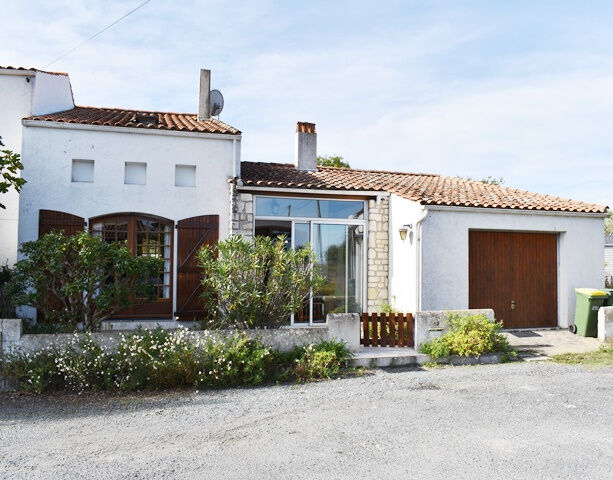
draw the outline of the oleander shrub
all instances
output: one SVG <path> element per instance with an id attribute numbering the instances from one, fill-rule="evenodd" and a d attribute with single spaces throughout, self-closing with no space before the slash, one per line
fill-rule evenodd
<path id="1" fill-rule="evenodd" d="M 287 247 L 287 239 L 282 236 L 275 238 L 256 236 L 253 242 L 236 234 L 211 246 L 206 246 L 199 251 L 198 260 L 202 273 L 203 294 L 201 300 L 209 315 L 209 319 L 203 327 L 214 329 L 228 329 L 276 328 L 288 323 L 290 315 L 298 311 L 313 293 L 317 293 L 325 281 L 315 265 L 313 251 L 308 247 L 293 250 Z"/>
<path id="2" fill-rule="evenodd" d="M 221 339 L 211 334 L 203 336 L 186 329 L 167 331 L 159 329 L 140 331 L 122 336 L 116 349 L 108 351 L 89 335 L 74 335 L 68 345 L 61 347 L 50 347 L 33 354 L 14 352 L 0 358 L 0 375 L 17 384 L 20 390 L 36 393 L 55 391 L 134 391 L 185 388 L 214 388 L 258 385 L 269 382 L 330 378 L 338 374 L 350 355 L 343 343 L 332 341 L 298 347 L 289 352 L 282 353 L 266 346 L 256 339 L 250 338 L 242 331 Z"/>
<path id="3" fill-rule="evenodd" d="M 449 331 L 441 337 L 433 339 L 423 344 L 420 349 L 421 352 L 429 355 L 433 358 L 443 358 L 451 355 L 470 356 L 479 356 L 486 353 L 501 352 L 510 355 L 514 353 L 506 338 L 501 334 L 502 322 L 490 321 L 484 314 L 470 314 L 466 315 L 449 313 L 448 318 Z"/>

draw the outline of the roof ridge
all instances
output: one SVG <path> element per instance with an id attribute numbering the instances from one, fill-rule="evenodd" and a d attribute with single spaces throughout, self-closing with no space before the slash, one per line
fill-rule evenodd
<path id="1" fill-rule="evenodd" d="M 439 174 L 412 172 L 406 172 L 386 170 L 376 170 L 364 169 L 349 167 L 336 167 L 317 165 L 317 170 L 344 171 L 349 172 L 349 171 L 370 173 L 391 174 L 405 176 L 417 176 L 438 177 L 442 176 Z M 289 167 L 295 167 L 294 163 L 282 162 L 265 162 L 243 161 L 240 163 L 275 165 L 279 165 Z"/>
<path id="2" fill-rule="evenodd" d="M 58 75 L 67 76 L 70 75 L 66 72 L 61 72 L 49 71 L 43 70 L 36 68 L 5 66 L 0 66 L 0 69 L 10 70 L 27 71 L 31 71 L 50 74 L 53 75 Z"/>
<path id="3" fill-rule="evenodd" d="M 74 109 L 75 108 L 93 109 L 102 110 L 109 110 L 125 112 L 145 113 L 150 114 L 164 114 L 175 115 L 196 116 L 198 113 L 190 112 L 176 112 L 170 111 L 152 110 L 148 110 L 133 108 L 111 107 L 103 107 L 87 105 L 75 105 Z M 207 120 L 214 120 L 221 121 L 221 120 L 210 118 Z"/>

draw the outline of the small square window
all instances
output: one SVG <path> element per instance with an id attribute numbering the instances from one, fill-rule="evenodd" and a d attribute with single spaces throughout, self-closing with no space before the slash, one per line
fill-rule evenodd
<path id="1" fill-rule="evenodd" d="M 72 159 L 72 168 L 71 181 L 74 182 L 93 183 L 94 179 L 94 160 L 82 160 Z"/>
<path id="2" fill-rule="evenodd" d="M 147 164 L 143 162 L 125 162 L 124 179 L 124 184 L 135 185 L 146 185 L 146 170 Z"/>
<path id="3" fill-rule="evenodd" d="M 196 181 L 196 165 L 175 165 L 175 186 L 186 187 L 195 187 Z"/>

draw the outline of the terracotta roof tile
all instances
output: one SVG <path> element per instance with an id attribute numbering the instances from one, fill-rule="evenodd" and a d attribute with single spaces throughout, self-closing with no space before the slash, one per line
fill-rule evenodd
<path id="1" fill-rule="evenodd" d="M 80 124 L 152 129 L 236 135 L 241 135 L 240 131 L 221 121 L 213 118 L 203 121 L 198 121 L 196 114 L 164 112 L 157 112 L 138 110 L 76 106 L 75 108 L 61 112 L 43 115 L 26 117 L 26 120 L 30 120 Z"/>
<path id="2" fill-rule="evenodd" d="M 68 76 L 68 73 L 64 72 L 55 72 L 47 71 L 35 68 L 20 67 L 4 66 L 0 66 L 0 70 L 15 70 L 27 72 L 31 71 L 34 72 L 40 72 L 55 75 L 59 75 Z"/>
<path id="3" fill-rule="evenodd" d="M 313 172 L 296 170 L 293 164 L 241 162 L 241 179 L 245 186 L 323 190 L 372 191 L 389 192 L 424 205 L 435 205 L 535 210 L 561 211 L 591 213 L 604 213 L 607 207 L 543 194 L 533 193 L 504 186 L 488 184 L 478 181 L 432 174 L 395 172 L 328 167 L 319 167 Z"/>

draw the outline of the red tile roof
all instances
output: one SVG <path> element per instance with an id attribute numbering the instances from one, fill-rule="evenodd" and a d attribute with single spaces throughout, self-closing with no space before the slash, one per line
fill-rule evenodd
<path id="1" fill-rule="evenodd" d="M 26 117 L 27 120 L 106 126 L 121 127 L 142 128 L 160 130 L 185 131 L 189 132 L 240 135 L 240 131 L 214 118 L 203 121 L 199 121 L 196 114 L 164 112 L 157 112 L 138 110 L 76 106 L 75 108 L 66 111 L 43 115 Z"/>
<path id="2" fill-rule="evenodd" d="M 246 186 L 319 190 L 374 191 L 389 192 L 424 205 L 436 205 L 531 210 L 561 211 L 591 213 L 605 213 L 605 206 L 571 200 L 543 194 L 533 193 L 504 186 L 488 184 L 479 181 L 433 174 L 395 172 L 319 166 L 315 172 L 298 171 L 293 164 L 241 162 L 241 179 Z"/>
<path id="3" fill-rule="evenodd" d="M 31 71 L 34 72 L 38 72 L 50 74 L 55 75 L 59 75 L 68 76 L 68 73 L 62 72 L 54 72 L 42 70 L 35 68 L 20 67 L 4 66 L 0 66 L 0 70 L 15 70 L 27 72 Z"/>

